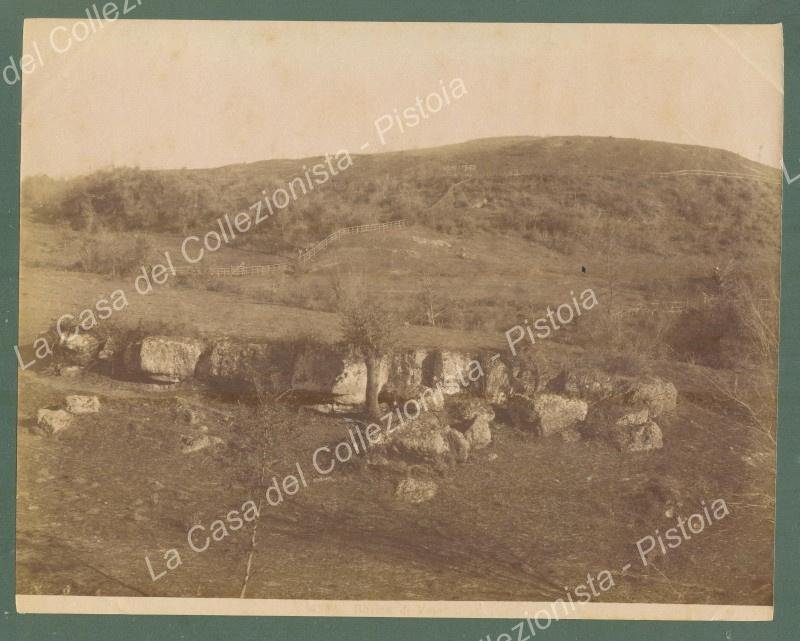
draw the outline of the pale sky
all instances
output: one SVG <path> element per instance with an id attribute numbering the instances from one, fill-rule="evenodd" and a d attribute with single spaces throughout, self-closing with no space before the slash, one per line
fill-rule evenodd
<path id="1" fill-rule="evenodd" d="M 348 149 L 351 153 L 387 151 L 433 146 L 501 135 L 592 135 L 661 140 L 721 148 L 778 167 L 782 149 L 783 57 L 781 26 L 490 24 L 424 23 L 324 23 L 121 20 L 104 24 L 79 43 L 70 33 L 75 20 L 26 19 L 23 53 L 40 54 L 43 64 L 23 76 L 22 173 L 67 176 L 113 165 L 152 168 L 209 167 L 274 158 L 297 158 Z M 401 134 L 396 125 L 380 145 L 374 121 L 396 109 L 400 112 L 455 78 L 461 78 L 468 93 Z"/>

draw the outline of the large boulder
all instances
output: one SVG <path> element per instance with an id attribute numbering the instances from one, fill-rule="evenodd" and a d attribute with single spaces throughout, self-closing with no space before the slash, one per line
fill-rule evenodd
<path id="1" fill-rule="evenodd" d="M 425 374 L 429 368 L 428 364 L 432 357 L 429 351 L 421 349 L 404 350 L 394 354 L 387 359 L 387 366 L 386 381 L 381 392 L 384 397 L 392 401 L 402 401 L 419 397 L 425 389 L 425 382 L 431 378 Z"/>
<path id="2" fill-rule="evenodd" d="M 70 333 L 61 340 L 60 347 L 65 361 L 71 364 L 84 367 L 89 365 L 95 360 L 100 349 L 100 341 L 92 335 L 84 333 L 80 333 L 74 334 Z"/>
<path id="3" fill-rule="evenodd" d="M 476 449 L 482 449 L 490 444 L 492 437 L 490 425 L 490 420 L 483 416 L 477 416 L 472 422 L 470 426 L 466 431 L 464 435 L 471 448 Z"/>
<path id="4" fill-rule="evenodd" d="M 471 442 L 466 435 L 452 428 L 448 428 L 445 432 L 445 435 L 450 451 L 457 463 L 467 463 L 472 446 Z"/>
<path id="5" fill-rule="evenodd" d="M 621 451 L 632 452 L 658 449 L 663 446 L 663 439 L 660 427 L 651 420 L 650 408 L 642 403 L 631 405 L 623 401 L 611 400 L 593 405 L 584 431 L 586 435 L 604 440 Z"/>
<path id="6" fill-rule="evenodd" d="M 37 423 L 39 427 L 49 434 L 56 434 L 68 428 L 73 423 L 74 415 L 63 409 L 54 410 L 46 409 L 40 409 L 37 413 Z"/>
<path id="7" fill-rule="evenodd" d="M 381 458 L 398 459 L 408 462 L 442 464 L 447 462 L 450 457 L 464 458 L 460 450 L 462 446 L 461 441 L 455 442 L 454 431 L 436 413 L 423 413 L 414 420 L 408 420 L 393 427 L 391 432 L 381 432 L 373 442 L 371 453 L 372 457 L 377 460 Z"/>
<path id="8" fill-rule="evenodd" d="M 628 402 L 645 404 L 649 409 L 651 418 L 655 418 L 666 412 L 671 412 L 675 410 L 677 405 L 677 390 L 673 383 L 657 377 L 649 377 L 638 380 L 631 384 L 627 397 Z"/>
<path id="9" fill-rule="evenodd" d="M 570 398 L 550 393 L 542 393 L 532 397 L 521 395 L 516 395 L 511 398 L 508 405 L 508 410 L 513 424 L 522 429 L 533 431 L 541 436 L 547 436 L 574 428 L 586 419 L 588 408 L 587 404 L 584 400 Z"/>
<path id="10" fill-rule="evenodd" d="M 354 405 L 363 404 L 366 398 L 367 371 L 363 359 L 345 354 L 328 346 L 319 346 L 306 349 L 298 356 L 294 364 L 291 385 L 293 389 L 317 395 L 321 398 L 332 399 L 339 403 Z M 386 383 L 387 369 L 385 359 L 379 370 L 379 387 Z"/>
<path id="11" fill-rule="evenodd" d="M 194 376 L 196 367 L 201 355 L 205 349 L 205 344 L 197 339 L 182 337 L 148 336 L 139 343 L 129 346 L 125 353 L 125 365 L 133 371 L 144 375 L 154 381 L 172 383 L 188 379 Z"/>
<path id="12" fill-rule="evenodd" d="M 485 399 L 490 403 L 496 405 L 501 405 L 505 403 L 512 394 L 513 390 L 511 378 L 511 370 L 507 364 L 499 358 L 488 357 L 482 361 L 482 366 L 484 373 L 482 393 Z"/>
<path id="13" fill-rule="evenodd" d="M 224 391 L 247 395 L 265 390 L 269 392 L 281 392 L 289 388 L 291 383 L 291 362 L 286 362 L 286 358 L 280 359 L 269 344 L 242 343 L 226 338 L 214 343 L 210 350 L 200 359 L 197 368 L 197 376 L 211 385 Z"/>
<path id="14" fill-rule="evenodd" d="M 529 349 L 521 352 L 511 363 L 510 383 L 514 393 L 530 397 L 548 389 L 553 381 L 557 379 L 562 372 L 564 366 L 562 360 L 541 354 Z"/>
<path id="15" fill-rule="evenodd" d="M 597 368 L 566 368 L 554 382 L 555 389 L 562 392 L 568 396 L 581 398 L 592 402 L 596 402 L 612 397 L 621 391 L 621 383 L 618 378 Z"/>

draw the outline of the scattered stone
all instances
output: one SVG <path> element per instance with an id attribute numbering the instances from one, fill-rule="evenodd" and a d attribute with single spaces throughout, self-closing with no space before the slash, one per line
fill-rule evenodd
<path id="1" fill-rule="evenodd" d="M 349 414 L 353 412 L 353 406 L 334 402 L 326 403 L 310 405 L 305 405 L 306 408 L 319 413 L 328 415 Z"/>
<path id="2" fill-rule="evenodd" d="M 491 462 L 496 460 L 499 458 L 498 454 L 494 453 L 492 453 L 487 457 L 487 461 Z"/>
<path id="3" fill-rule="evenodd" d="M 417 236 L 412 236 L 412 240 L 418 244 L 444 248 L 450 248 L 451 244 L 445 240 L 437 239 L 426 238 Z"/>
<path id="4" fill-rule="evenodd" d="M 79 395 L 70 395 L 65 398 L 67 411 L 75 415 L 80 415 L 96 413 L 100 411 L 100 402 L 97 396 Z"/>
<path id="5" fill-rule="evenodd" d="M 635 425 L 616 426 L 612 432 L 614 443 L 620 451 L 633 452 L 648 451 L 663 448 L 663 439 L 661 430 L 657 424 L 651 420 L 643 424 Z"/>
<path id="6" fill-rule="evenodd" d="M 74 418 L 73 414 L 61 409 L 56 410 L 40 409 L 37 414 L 37 425 L 49 434 L 57 434 L 70 426 Z"/>
<path id="7" fill-rule="evenodd" d="M 98 360 L 109 361 L 113 360 L 120 352 L 120 346 L 114 337 L 108 337 L 105 341 L 97 356 Z"/>
<path id="8" fill-rule="evenodd" d="M 75 334 L 67 334 L 61 341 L 60 346 L 62 350 L 66 361 L 73 365 L 86 366 L 92 363 L 95 359 L 98 353 L 100 345 L 98 339 L 89 334 L 81 333 Z"/>
<path id="9" fill-rule="evenodd" d="M 435 495 L 438 488 L 435 482 L 428 480 L 421 480 L 408 478 L 400 481 L 395 490 L 395 497 L 402 501 L 414 504 L 418 504 L 432 499 Z"/>
<path id="10" fill-rule="evenodd" d="M 615 426 L 622 428 L 632 426 L 642 425 L 648 422 L 650 417 L 650 413 L 648 408 L 636 410 L 624 414 L 615 421 Z"/>
<path id="11" fill-rule="evenodd" d="M 205 420 L 205 416 L 202 411 L 184 404 L 179 400 L 176 412 L 178 419 L 190 425 L 196 425 Z"/>
<path id="12" fill-rule="evenodd" d="M 58 370 L 59 375 L 66 377 L 74 377 L 80 375 L 84 369 L 80 366 L 76 365 L 70 365 L 68 366 L 63 366 Z"/>
<path id="13" fill-rule="evenodd" d="M 581 440 L 581 436 L 580 432 L 576 429 L 567 429 L 562 431 L 560 435 L 562 439 L 565 443 L 572 443 L 577 442 Z"/>
<path id="14" fill-rule="evenodd" d="M 207 434 L 195 435 L 183 435 L 180 437 L 181 449 L 182 454 L 190 454 L 207 448 L 213 445 L 220 444 L 224 441 L 218 437 L 214 437 Z"/>
<path id="15" fill-rule="evenodd" d="M 473 449 L 482 449 L 490 444 L 492 437 L 490 426 L 490 420 L 485 416 L 481 415 L 474 418 L 472 423 L 465 433 L 466 440 Z"/>
<path id="16" fill-rule="evenodd" d="M 666 412 L 675 411 L 677 404 L 677 388 L 670 382 L 657 377 L 650 377 L 632 383 L 629 391 L 627 400 L 632 403 L 642 403 L 649 408 L 651 418 L 655 418 Z"/>

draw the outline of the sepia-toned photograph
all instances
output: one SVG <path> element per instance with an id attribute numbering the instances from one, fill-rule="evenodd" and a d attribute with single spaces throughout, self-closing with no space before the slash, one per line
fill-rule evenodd
<path id="1" fill-rule="evenodd" d="M 550 24 L 136 20 L 137 2 L 94 4 L 81 19 L 25 19 L 22 55 L 3 68 L 5 84 L 22 84 L 16 522 L 16 593 L 20 612 L 519 618 L 506 637 L 542 632 L 563 619 L 772 620 L 782 183 L 783 47 L 782 25 Z"/>

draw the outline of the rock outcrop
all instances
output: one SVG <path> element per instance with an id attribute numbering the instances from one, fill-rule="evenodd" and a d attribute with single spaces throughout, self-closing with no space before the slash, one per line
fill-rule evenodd
<path id="1" fill-rule="evenodd" d="M 402 401 L 419 397 L 424 391 L 431 379 L 431 374 L 433 355 L 428 350 L 417 349 L 400 351 L 387 359 L 387 366 L 386 381 L 380 394 L 389 401 Z"/>
<path id="2" fill-rule="evenodd" d="M 273 347 L 267 344 L 243 343 L 226 338 L 215 342 L 199 361 L 196 372 L 198 377 L 223 392 L 244 396 L 264 391 L 278 394 L 290 388 L 292 361 L 284 355 L 279 355 Z"/>
<path id="3" fill-rule="evenodd" d="M 356 405 L 365 403 L 367 378 L 366 365 L 362 359 L 348 355 L 327 346 L 309 347 L 299 354 L 295 362 L 291 382 L 292 389 L 317 395 L 322 399 L 331 399 L 339 403 Z M 379 387 L 386 383 L 387 369 L 385 360 L 379 373 Z"/>
<path id="4" fill-rule="evenodd" d="M 434 353 L 432 372 L 432 385 L 440 387 L 445 395 L 454 395 L 466 392 L 470 387 L 470 364 L 473 360 L 469 355 L 459 352 L 444 350 L 439 350 Z"/>

